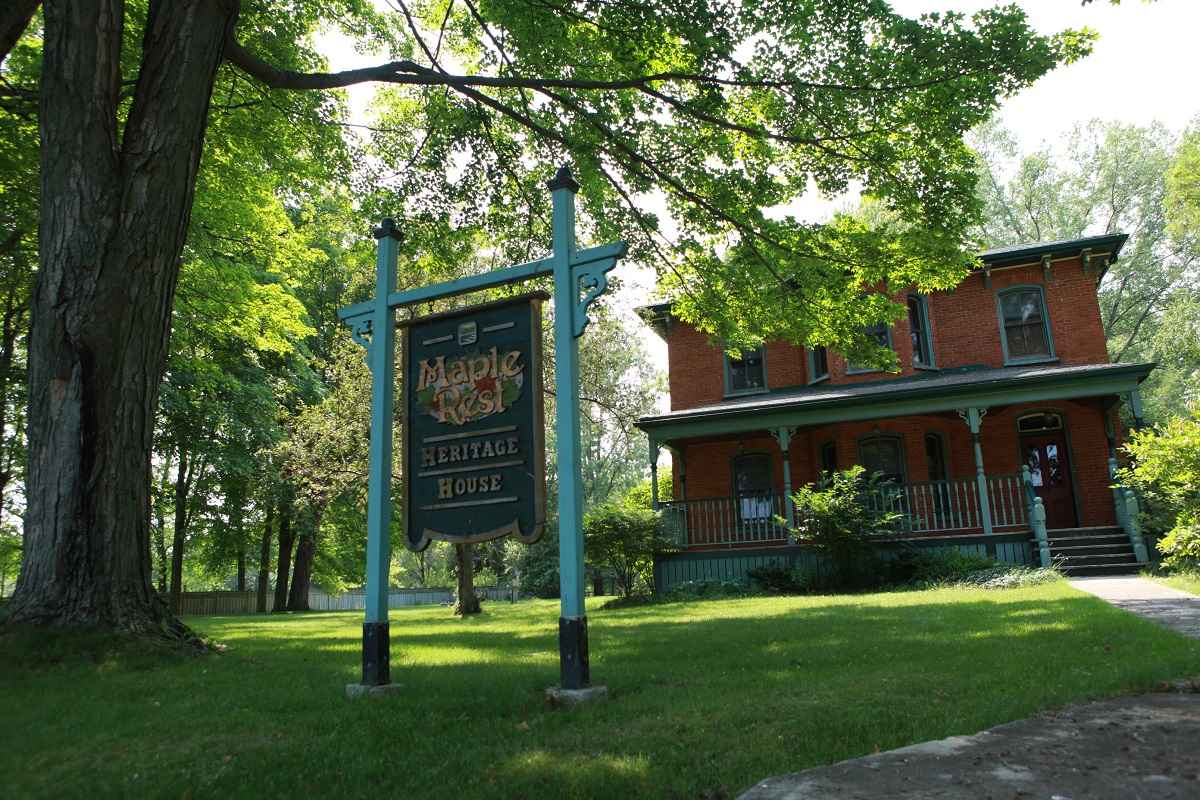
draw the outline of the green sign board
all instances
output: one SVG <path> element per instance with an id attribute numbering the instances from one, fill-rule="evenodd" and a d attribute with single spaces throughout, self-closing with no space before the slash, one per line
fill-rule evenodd
<path id="1" fill-rule="evenodd" d="M 538 541 L 545 530 L 544 427 L 542 380 L 541 305 L 547 294 L 534 293 L 410 321 L 403 326 L 403 521 L 405 546 L 419 553 L 434 539 L 458 543 L 481 542 L 511 534 L 526 545 Z"/>

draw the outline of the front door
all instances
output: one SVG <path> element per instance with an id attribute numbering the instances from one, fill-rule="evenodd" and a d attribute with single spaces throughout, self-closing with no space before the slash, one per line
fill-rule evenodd
<path id="1" fill-rule="evenodd" d="M 1036 495 L 1042 499 L 1046 515 L 1047 529 L 1073 528 L 1078 524 L 1070 466 L 1068 460 L 1065 436 L 1061 433 L 1045 433 L 1038 435 L 1026 435 L 1021 437 L 1024 460 L 1030 470 L 1033 487 Z"/>

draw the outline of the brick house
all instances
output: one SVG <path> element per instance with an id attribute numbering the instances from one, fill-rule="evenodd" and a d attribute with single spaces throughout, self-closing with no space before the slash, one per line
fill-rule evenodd
<path id="1" fill-rule="evenodd" d="M 789 498 L 792 488 L 816 482 L 823 471 L 859 464 L 890 477 L 902 493 L 911 539 L 917 546 L 954 547 L 1025 565 L 1065 557 L 1084 571 L 1146 561 L 1144 545 L 1111 478 L 1119 438 L 1118 404 L 1126 402 L 1140 425 L 1140 385 L 1154 365 L 1109 363 L 1096 286 L 1128 237 L 1122 233 L 995 249 L 979 254 L 982 265 L 951 291 L 906 294 L 907 318 L 866 331 L 895 352 L 899 373 L 856 368 L 835 352 L 776 343 L 731 354 L 659 303 L 638 312 L 669 345 L 670 412 L 640 420 L 655 457 L 664 448 L 672 454 L 674 497 L 658 499 L 679 550 L 656 559 L 656 581 L 661 588 L 683 580 L 739 577 L 752 565 L 811 558 L 781 520 L 795 521 Z"/>

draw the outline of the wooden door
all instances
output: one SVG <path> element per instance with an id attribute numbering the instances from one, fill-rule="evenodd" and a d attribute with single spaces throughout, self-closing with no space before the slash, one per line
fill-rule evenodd
<path id="1" fill-rule="evenodd" d="M 1029 467 L 1035 494 L 1042 499 L 1046 514 L 1047 529 L 1073 528 L 1078 524 L 1071 469 L 1068 459 L 1065 437 L 1062 433 L 1045 433 L 1047 434 L 1021 436 L 1024 461 Z"/>

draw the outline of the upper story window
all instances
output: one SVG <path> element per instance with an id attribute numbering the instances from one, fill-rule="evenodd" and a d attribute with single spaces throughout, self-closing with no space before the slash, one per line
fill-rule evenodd
<path id="1" fill-rule="evenodd" d="M 1041 360 L 1054 358 L 1053 344 L 1046 316 L 1044 295 L 1041 287 L 1037 286 L 1012 287 L 997 294 L 997 298 L 1006 363 Z"/>
<path id="2" fill-rule="evenodd" d="M 910 327 L 913 358 L 914 367 L 933 367 L 934 365 L 927 308 L 924 296 L 917 294 L 909 294 L 907 299 L 908 317 Z"/>
<path id="3" fill-rule="evenodd" d="M 809 382 L 814 383 L 829 377 L 828 358 L 826 346 L 821 345 L 808 349 L 809 373 Z"/>
<path id="4" fill-rule="evenodd" d="M 734 394 L 765 391 L 767 387 L 766 382 L 765 362 L 763 348 L 761 346 L 751 349 L 741 348 L 733 352 L 725 351 L 726 394 Z"/>
<path id="5" fill-rule="evenodd" d="M 880 322 L 865 326 L 861 330 L 865 337 L 875 342 L 881 347 L 889 350 L 893 349 L 890 326 L 885 322 Z M 855 365 L 847 363 L 847 373 L 878 371 L 876 367 L 867 365 Z"/>

